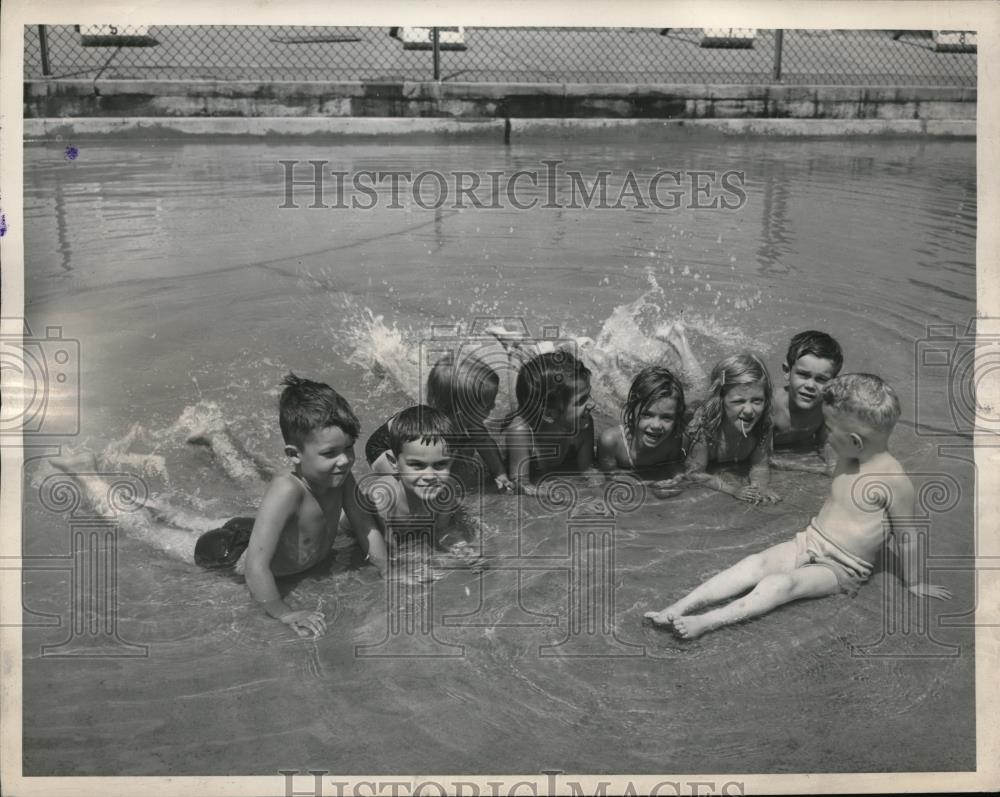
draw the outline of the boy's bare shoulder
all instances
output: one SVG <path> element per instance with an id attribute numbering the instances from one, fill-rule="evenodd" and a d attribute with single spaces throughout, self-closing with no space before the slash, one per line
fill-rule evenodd
<path id="1" fill-rule="evenodd" d="M 503 433 L 505 437 L 522 436 L 531 434 L 531 428 L 527 423 L 520 415 L 516 415 L 505 428 Z"/>
<path id="2" fill-rule="evenodd" d="M 899 461 L 886 451 L 864 463 L 860 466 L 855 477 L 854 493 L 863 501 L 885 509 L 891 508 L 898 500 L 908 501 L 912 498 L 913 490 L 912 482 Z"/>
<path id="3" fill-rule="evenodd" d="M 384 474 L 376 476 L 370 476 L 363 480 L 364 484 L 363 490 L 372 508 L 380 514 L 386 514 L 400 506 L 405 506 L 405 497 L 402 486 L 395 476 Z"/>
<path id="4" fill-rule="evenodd" d="M 303 483 L 291 473 L 286 471 L 281 471 L 274 475 L 265 492 L 262 503 L 282 503 L 301 499 L 306 492 Z"/>
<path id="5" fill-rule="evenodd" d="M 909 479 L 901 463 L 888 451 L 884 451 L 873 457 L 859 467 L 859 475 L 862 474 L 871 476 L 880 474 L 889 477 L 897 478 L 900 477 Z"/>
<path id="6" fill-rule="evenodd" d="M 606 449 L 619 449 L 624 443 L 624 437 L 620 428 L 616 426 L 611 426 L 602 430 L 598 437 L 599 444 Z"/>
<path id="7" fill-rule="evenodd" d="M 788 391 L 783 387 L 776 387 L 772 392 L 772 424 L 776 426 L 784 426 L 786 427 L 790 425 L 790 418 L 788 404 Z"/>

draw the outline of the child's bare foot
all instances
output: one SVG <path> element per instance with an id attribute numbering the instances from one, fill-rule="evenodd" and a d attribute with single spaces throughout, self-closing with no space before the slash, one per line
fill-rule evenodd
<path id="1" fill-rule="evenodd" d="M 68 474 L 88 472 L 95 472 L 97 469 L 97 462 L 95 454 L 88 450 L 83 450 L 78 453 L 55 457 L 50 458 L 49 461 L 52 466 Z"/>
<path id="2" fill-rule="evenodd" d="M 677 618 L 684 616 L 685 612 L 696 607 L 686 604 L 686 599 L 682 599 L 657 612 L 647 612 L 644 616 L 657 624 L 662 625 L 672 626 Z"/>
<path id="3" fill-rule="evenodd" d="M 644 617 L 652 621 L 654 624 L 666 626 L 673 626 L 676 615 L 669 606 L 668 608 L 658 612 L 646 612 Z"/>
<path id="4" fill-rule="evenodd" d="M 710 630 L 712 625 L 701 616 L 680 616 L 673 619 L 673 628 L 676 635 L 684 639 L 694 639 Z"/>
<path id="5" fill-rule="evenodd" d="M 216 404 L 209 402 L 201 402 L 185 410 L 178 422 L 178 426 L 188 431 L 187 443 L 198 445 L 210 445 L 212 437 L 217 434 L 225 432 L 226 426 L 220 409 Z"/>

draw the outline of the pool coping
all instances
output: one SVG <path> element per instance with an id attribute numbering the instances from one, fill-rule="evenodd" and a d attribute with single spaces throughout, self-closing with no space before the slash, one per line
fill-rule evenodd
<path id="1" fill-rule="evenodd" d="M 613 132 L 647 140 L 710 132 L 725 136 L 825 137 L 850 136 L 924 136 L 971 139 L 976 137 L 976 119 L 816 119 L 782 118 L 640 119 L 603 118 L 526 118 L 496 119 L 385 117 L 90 117 L 24 118 L 23 135 L 25 141 L 61 141 L 101 138 L 181 139 L 193 136 L 256 137 L 330 137 L 353 139 L 428 137 L 434 139 L 490 140 L 505 143 L 535 136 L 576 137 Z"/>

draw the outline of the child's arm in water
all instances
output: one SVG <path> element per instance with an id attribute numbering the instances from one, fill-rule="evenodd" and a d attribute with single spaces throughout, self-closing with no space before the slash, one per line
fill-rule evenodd
<path id="1" fill-rule="evenodd" d="M 749 486 L 724 473 L 708 474 L 707 470 L 710 456 L 709 445 L 704 436 L 700 434 L 691 444 L 686 464 L 685 476 L 687 480 L 727 494 L 742 500 L 752 500 L 744 495 Z"/>
<path id="2" fill-rule="evenodd" d="M 477 570 L 486 569 L 481 554 L 484 524 L 479 516 L 463 504 L 450 513 L 444 526 L 435 533 L 437 546 L 447 551 L 464 566 Z"/>
<path id="3" fill-rule="evenodd" d="M 580 473 L 586 473 L 593 470 L 594 464 L 594 457 L 595 439 L 594 424 L 592 420 L 588 419 L 579 421 L 585 424 L 583 428 L 579 430 L 575 438 L 576 452 L 575 464 L 577 469 Z"/>
<path id="4" fill-rule="evenodd" d="M 824 471 L 825 475 L 832 476 L 837 466 L 837 454 L 831 445 L 828 440 L 828 432 L 825 423 L 819 429 L 816 436 L 818 453 L 823 463 Z"/>
<path id="5" fill-rule="evenodd" d="M 514 490 L 514 483 L 509 477 L 500 448 L 483 426 L 474 430 L 477 442 L 476 448 L 488 471 L 493 478 L 500 492 L 510 492 Z"/>
<path id="6" fill-rule="evenodd" d="M 825 425 L 816 432 L 816 454 L 820 461 L 804 461 L 800 458 L 771 454 L 770 464 L 773 469 L 780 470 L 804 472 L 832 476 L 836 466 L 837 458 L 836 453 L 828 443 Z"/>
<path id="7" fill-rule="evenodd" d="M 898 544 L 903 578 L 908 589 L 918 596 L 949 600 L 952 594 L 946 587 L 925 583 L 922 579 L 924 573 L 919 560 L 918 535 L 914 528 L 904 537 L 902 533 L 906 525 L 914 516 L 914 494 L 911 481 L 903 472 L 885 479 L 887 489 L 886 510 L 892 530 Z"/>
<path id="8" fill-rule="evenodd" d="M 280 476 L 272 481 L 265 494 L 255 521 L 246 555 L 245 576 L 248 587 L 254 599 L 262 603 L 267 614 L 291 627 L 299 636 L 320 635 L 326 631 L 325 619 L 320 611 L 294 610 L 284 602 L 277 587 L 270 565 L 282 533 L 288 524 L 295 522 L 302 497 L 302 487 L 287 478 Z"/>
<path id="9" fill-rule="evenodd" d="M 353 534 L 366 558 L 370 561 L 382 577 L 385 577 L 388 558 L 385 541 L 378 517 L 358 500 L 358 488 L 352 472 L 343 485 L 343 508 Z"/>
<path id="10" fill-rule="evenodd" d="M 749 487 L 743 489 L 739 497 L 751 503 L 775 503 L 781 500 L 773 490 L 769 489 L 770 473 L 770 467 L 769 463 L 772 446 L 772 433 L 769 429 L 766 436 L 757 443 L 750 455 Z"/>
<path id="11" fill-rule="evenodd" d="M 535 494 L 537 488 L 530 482 L 530 466 L 532 450 L 532 434 L 526 423 L 519 417 L 515 417 L 505 432 L 504 439 L 506 450 L 508 467 L 507 472 L 518 489 L 526 494 L 531 495 Z"/>

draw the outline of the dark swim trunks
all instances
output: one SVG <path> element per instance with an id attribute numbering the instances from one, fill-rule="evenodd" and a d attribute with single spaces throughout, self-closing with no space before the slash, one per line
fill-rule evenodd
<path id="1" fill-rule="evenodd" d="M 210 569 L 217 569 L 233 567 L 248 547 L 255 519 L 247 517 L 237 517 L 228 521 L 220 528 L 209 531 L 199 537 L 195 549 L 195 564 Z"/>

